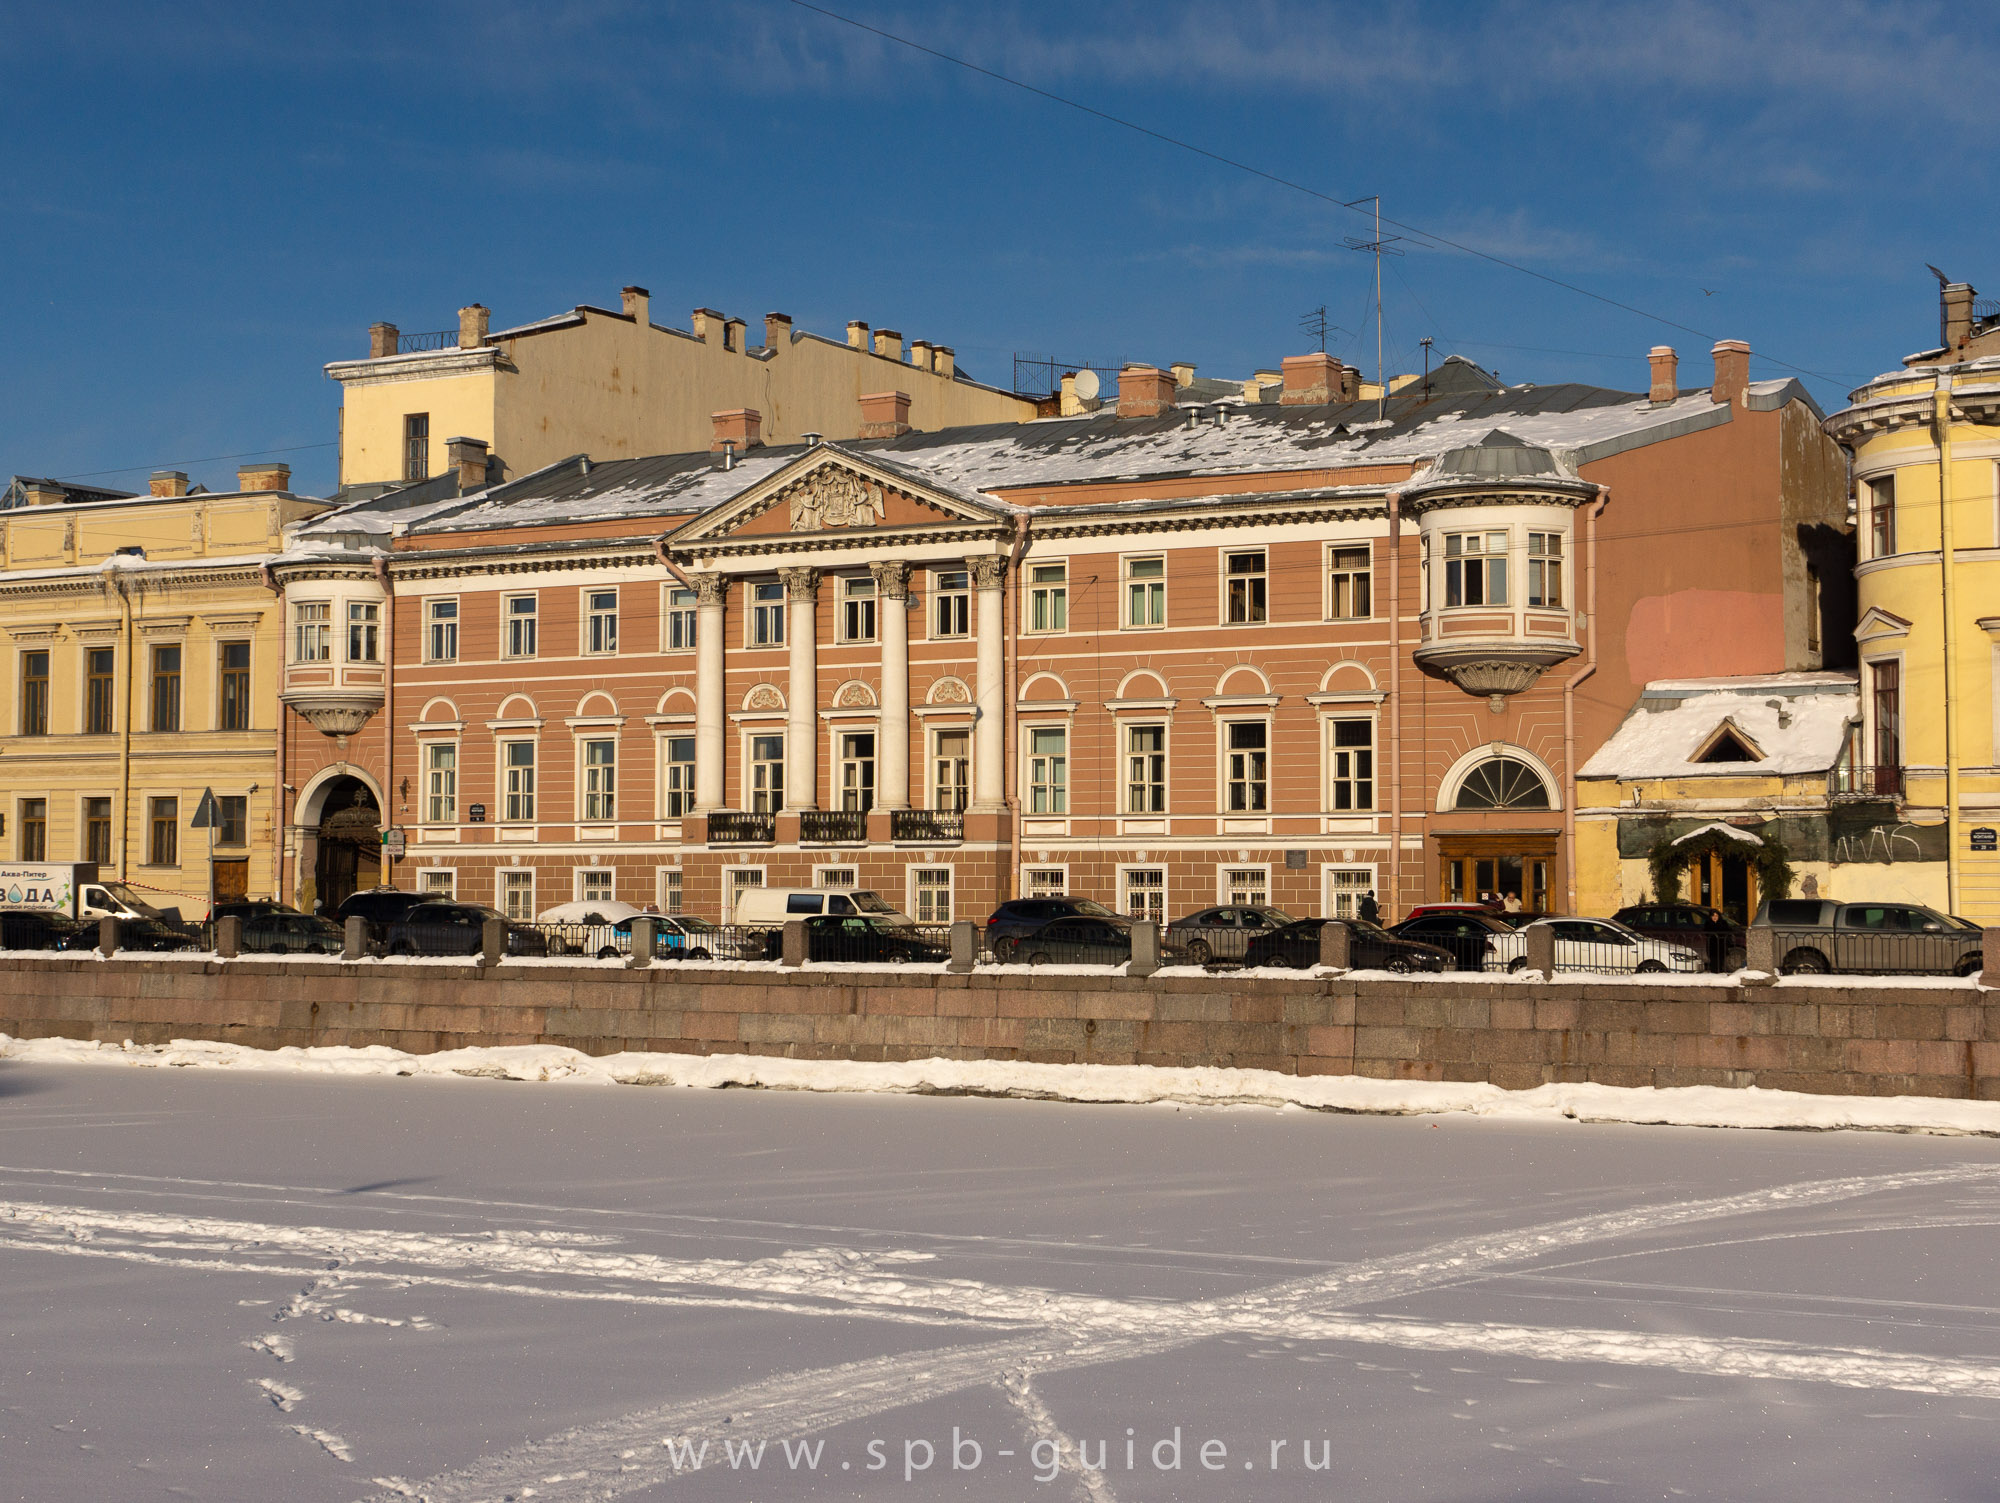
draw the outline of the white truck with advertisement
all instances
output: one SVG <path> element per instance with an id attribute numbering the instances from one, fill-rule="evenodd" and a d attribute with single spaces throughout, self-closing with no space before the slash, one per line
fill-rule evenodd
<path id="1" fill-rule="evenodd" d="M 53 911 L 86 923 L 110 916 L 130 921 L 148 921 L 175 929 L 186 927 L 177 908 L 158 909 L 124 883 L 99 877 L 97 863 L 50 863 L 0 862 L 0 908 Z"/>

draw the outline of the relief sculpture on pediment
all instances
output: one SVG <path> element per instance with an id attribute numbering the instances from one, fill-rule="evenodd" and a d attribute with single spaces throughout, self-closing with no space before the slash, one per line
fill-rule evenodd
<path id="1" fill-rule="evenodd" d="M 876 526 L 884 510 L 882 490 L 849 470 L 829 467 L 817 471 L 789 494 L 790 527 L 793 532 L 856 526 Z"/>

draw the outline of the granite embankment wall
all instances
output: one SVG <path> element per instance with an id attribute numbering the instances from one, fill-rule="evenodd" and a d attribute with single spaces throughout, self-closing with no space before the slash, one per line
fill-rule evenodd
<path id="1" fill-rule="evenodd" d="M 386 1045 L 417 1053 L 474 1045 L 552 1043 L 595 1054 L 640 1050 L 882 1060 L 934 1057 L 1228 1067 L 1531 1086 L 1557 1080 L 1631 1086 L 1746 1085 L 1841 1094 L 1903 1094 L 2000 1099 L 2000 993 L 1971 980 L 1872 985 L 1866 978 L 1658 982 L 1596 978 L 1279 976 L 1163 972 L 1149 978 L 989 968 L 966 975 L 840 967 L 699 967 L 659 964 L 642 971 L 602 962 L 478 965 L 429 962 L 10 955 L 0 970 L 0 1033 L 151 1043 L 186 1037 L 268 1048 L 289 1045 Z"/>

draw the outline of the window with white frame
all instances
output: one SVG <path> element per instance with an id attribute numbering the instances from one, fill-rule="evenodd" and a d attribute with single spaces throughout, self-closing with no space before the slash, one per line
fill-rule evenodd
<path id="1" fill-rule="evenodd" d="M 1508 534 L 1504 531 L 1445 534 L 1444 603 L 1446 608 L 1505 605 L 1508 600 L 1507 564 Z"/>
<path id="2" fill-rule="evenodd" d="M 1529 532 L 1528 536 L 1527 583 L 1528 596 L 1527 604 L 1534 607 L 1559 608 L 1564 604 L 1563 579 L 1563 535 L 1559 532 Z"/>
<path id="3" fill-rule="evenodd" d="M 782 809 L 784 802 L 785 743 L 783 734 L 761 734 L 750 737 L 748 763 L 750 813 L 776 813 Z"/>
<path id="4" fill-rule="evenodd" d="M 838 737 L 839 747 L 838 766 L 840 809 L 850 812 L 865 812 L 872 808 L 875 789 L 876 751 L 876 735 L 872 732 L 841 732 Z"/>
<path id="5" fill-rule="evenodd" d="M 692 736 L 671 736 L 664 739 L 662 778 L 664 818 L 678 819 L 692 813 L 695 801 L 694 784 L 696 739 Z"/>
<path id="6" fill-rule="evenodd" d="M 1132 725 L 1125 728 L 1126 750 L 1126 788 L 1125 811 L 1131 814 L 1160 813 L 1166 810 L 1166 727 L 1162 725 Z"/>
<path id="7" fill-rule="evenodd" d="M 1268 721 L 1258 720 L 1225 722 L 1227 809 L 1232 812 L 1264 812 L 1268 810 Z"/>
<path id="8" fill-rule="evenodd" d="M 1346 919 L 1358 918 L 1360 901 L 1374 889 L 1375 876 L 1374 867 L 1329 867 L 1327 871 L 1326 911 L 1329 916 Z"/>
<path id="9" fill-rule="evenodd" d="M 455 899 L 457 871 L 453 868 L 437 868 L 419 872 L 419 891 L 425 894 L 446 899 Z"/>
<path id="10" fill-rule="evenodd" d="M 614 873 L 612 869 L 600 867 L 576 868 L 576 900 L 580 902 L 611 902 L 614 895 Z"/>
<path id="11" fill-rule="evenodd" d="M 1166 621 L 1166 563 L 1163 556 L 1126 559 L 1124 564 L 1126 606 L 1124 624 L 1127 628 L 1144 628 L 1164 625 Z"/>
<path id="12" fill-rule="evenodd" d="M 1043 899 L 1061 897 L 1067 895 L 1067 873 L 1064 867 L 1024 867 L 1022 896 L 1032 899 Z"/>
<path id="13" fill-rule="evenodd" d="M 324 601 L 298 603 L 294 609 L 295 634 L 294 641 L 295 662 L 315 663 L 331 661 L 331 603 Z"/>
<path id="14" fill-rule="evenodd" d="M 502 808 L 504 822 L 533 822 L 536 817 L 537 747 L 533 740 L 512 740 L 501 743 L 501 756 L 503 773 Z"/>
<path id="15" fill-rule="evenodd" d="M 785 642 L 785 588 L 781 582 L 761 582 L 750 585 L 750 605 L 746 617 L 747 647 L 781 647 Z"/>
<path id="16" fill-rule="evenodd" d="M 824 889 L 852 890 L 858 888 L 858 868 L 851 866 L 822 866 L 814 869 L 814 887 Z"/>
<path id="17" fill-rule="evenodd" d="M 424 822 L 435 824 L 448 824 L 456 822 L 457 743 L 448 741 L 435 741 L 427 743 L 424 750 Z"/>
<path id="18" fill-rule="evenodd" d="M 1263 867 L 1225 868 L 1222 873 L 1220 901 L 1233 906 L 1267 906 L 1269 878 L 1268 869 Z"/>
<path id="19" fill-rule="evenodd" d="M 962 638 L 970 635 L 970 580 L 968 571 L 937 571 L 932 574 L 932 602 L 931 628 L 933 638 Z"/>
<path id="20" fill-rule="evenodd" d="M 498 875 L 497 905 L 507 919 L 519 922 L 532 921 L 535 915 L 534 898 L 534 874 L 532 869 L 502 869 Z"/>
<path id="21" fill-rule="evenodd" d="M 841 583 L 840 614 L 840 641 L 848 643 L 867 643 L 876 640 L 877 604 L 877 585 L 872 576 L 842 578 Z"/>
<path id="22" fill-rule="evenodd" d="M 1067 626 L 1067 563 L 1034 564 L 1030 569 L 1029 605 L 1027 629 L 1032 632 L 1063 632 Z"/>
<path id="23" fill-rule="evenodd" d="M 585 654 L 606 655 L 615 654 L 618 649 L 618 591 L 614 588 L 586 591 Z"/>
<path id="24" fill-rule="evenodd" d="M 732 924 L 737 922 L 736 911 L 738 901 L 742 893 L 751 888 L 760 888 L 764 886 L 765 869 L 759 867 L 731 867 L 725 871 L 723 922 Z"/>
<path id="25" fill-rule="evenodd" d="M 505 655 L 510 658 L 521 659 L 536 657 L 538 652 L 538 597 L 533 594 L 507 596 L 503 602 Z"/>
<path id="26" fill-rule="evenodd" d="M 347 661 L 359 663 L 373 663 L 379 660 L 380 605 L 376 602 L 350 601 L 347 610 Z"/>
<path id="27" fill-rule="evenodd" d="M 588 739 L 582 742 L 583 784 L 583 803 L 581 817 L 587 821 L 609 821 L 616 818 L 616 740 L 608 737 Z"/>
<path id="28" fill-rule="evenodd" d="M 918 924 L 942 926 L 952 923 L 952 868 L 937 866 L 919 866 L 911 868 L 911 895 L 913 916 Z"/>
<path id="29" fill-rule="evenodd" d="M 1165 923 L 1165 869 L 1157 867 L 1134 867 L 1125 869 L 1122 874 L 1122 911 L 1132 918 L 1160 923 Z"/>
<path id="30" fill-rule="evenodd" d="M 1363 619 L 1372 616 L 1372 583 L 1370 550 L 1368 546 L 1357 547 L 1335 547 L 1330 550 L 1328 613 L 1332 619 Z"/>
<path id="31" fill-rule="evenodd" d="M 932 807 L 940 811 L 964 812 L 969 803 L 970 780 L 969 775 L 971 732 L 967 728 L 939 729 L 934 735 L 933 780 Z"/>
<path id="32" fill-rule="evenodd" d="M 697 604 L 696 591 L 671 586 L 667 591 L 667 602 L 663 649 L 669 651 L 691 651 L 696 646 Z"/>
<path id="33" fill-rule="evenodd" d="M 656 901 L 662 912 L 670 915 L 683 913 L 684 909 L 685 879 L 683 868 L 661 868 L 656 871 Z"/>
<path id="34" fill-rule="evenodd" d="M 1373 720 L 1364 717 L 1332 719 L 1327 722 L 1328 752 L 1329 808 L 1336 811 L 1371 810 L 1376 806 L 1373 767 Z"/>
<path id="35" fill-rule="evenodd" d="M 1268 621 L 1268 577 L 1266 552 L 1261 550 L 1232 552 L 1225 555 L 1226 604 L 1225 620 L 1232 624 L 1253 624 Z"/>
<path id="36" fill-rule="evenodd" d="M 1029 812 L 1033 814 L 1058 815 L 1066 813 L 1067 762 L 1067 729 L 1063 727 L 1034 727 L 1029 730 L 1028 784 L 1029 788 Z"/>
<path id="37" fill-rule="evenodd" d="M 459 603 L 457 599 L 429 600 L 425 604 L 425 655 L 428 662 L 448 662 L 457 660 L 459 649 Z"/>
<path id="38" fill-rule="evenodd" d="M 1895 478 L 1892 474 L 1866 482 L 1868 498 L 1867 508 L 1871 539 L 1870 557 L 1877 558 L 1893 555 L 1897 549 Z"/>

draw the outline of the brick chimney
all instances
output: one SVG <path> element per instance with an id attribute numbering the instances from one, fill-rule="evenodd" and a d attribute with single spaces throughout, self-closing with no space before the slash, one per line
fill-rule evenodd
<path id="1" fill-rule="evenodd" d="M 188 480 L 186 473 L 173 470 L 157 470 L 152 472 L 150 479 L 150 495 L 156 498 L 174 498 L 187 496 Z"/>
<path id="2" fill-rule="evenodd" d="M 902 337 L 900 332 L 884 328 L 874 332 L 874 350 L 877 355 L 900 362 L 902 358 Z"/>
<path id="3" fill-rule="evenodd" d="M 1651 373 L 1649 400 L 1653 405 L 1663 405 L 1675 401 L 1678 395 L 1677 380 L 1677 354 L 1671 346 L 1654 346 L 1649 353 Z"/>
<path id="4" fill-rule="evenodd" d="M 621 289 L 621 305 L 623 313 L 634 320 L 637 325 L 644 327 L 649 324 L 649 293 L 647 289 L 637 286 L 627 286 Z"/>
<path id="5" fill-rule="evenodd" d="M 1128 364 L 1120 370 L 1117 416 L 1122 419 L 1154 417 L 1172 412 L 1175 405 L 1175 383 L 1171 373 L 1145 364 Z"/>
<path id="6" fill-rule="evenodd" d="M 955 351 L 952 347 L 934 346 L 932 368 L 934 374 L 949 379 L 955 377 Z"/>
<path id="7" fill-rule="evenodd" d="M 1946 285 L 1941 292 L 1943 342 L 1948 352 L 1956 352 L 1970 340 L 1973 323 L 1973 307 L 1976 295 L 1975 290 L 1970 284 L 1960 282 Z"/>
<path id="8" fill-rule="evenodd" d="M 789 314 L 778 312 L 766 313 L 766 347 L 773 350 L 790 348 L 793 321 Z"/>
<path id="9" fill-rule="evenodd" d="M 732 445 L 737 455 L 742 455 L 752 448 L 762 445 L 761 428 L 761 413 L 754 409 L 743 408 L 720 411 L 711 414 L 713 432 L 710 453 L 722 453 L 726 443 Z"/>
<path id="10" fill-rule="evenodd" d="M 858 320 L 849 322 L 846 327 L 847 345 L 858 350 L 867 350 L 869 343 L 869 324 Z"/>
<path id="11" fill-rule="evenodd" d="M 291 476 L 290 466 L 278 461 L 238 466 L 238 487 L 241 492 L 282 492 L 288 490 Z"/>
<path id="12" fill-rule="evenodd" d="M 26 480 L 23 486 L 27 505 L 32 506 L 52 505 L 62 503 L 67 497 L 67 490 L 52 480 Z"/>
<path id="13" fill-rule="evenodd" d="M 692 312 L 692 330 L 697 338 L 708 344 L 720 344 L 724 337 L 724 314 L 712 309 L 698 308 Z"/>
<path id="14" fill-rule="evenodd" d="M 1715 374 L 1710 400 L 1713 404 L 1740 403 L 1747 391 L 1750 348 L 1747 342 L 1739 340 L 1723 340 L 1713 347 Z"/>
<path id="15" fill-rule="evenodd" d="M 481 304 L 475 304 L 459 309 L 459 327 L 458 344 L 460 349 L 474 349 L 483 346 L 486 341 L 490 317 L 489 310 Z"/>
<path id="16" fill-rule="evenodd" d="M 484 440 L 463 436 L 446 439 L 448 462 L 457 473 L 459 490 L 462 495 L 482 489 L 488 484 L 488 443 Z"/>
<path id="17" fill-rule="evenodd" d="M 1193 363 L 1183 362 L 1178 362 L 1170 365 L 1169 369 L 1172 373 L 1178 387 L 1185 387 L 1191 384 L 1195 375 L 1196 367 Z"/>
<path id="18" fill-rule="evenodd" d="M 917 369 L 928 372 L 932 369 L 933 347 L 929 342 L 921 340 L 913 340 L 910 345 L 911 363 Z"/>
<path id="19" fill-rule="evenodd" d="M 908 420 L 911 397 L 900 390 L 863 395 L 859 398 L 862 419 L 858 436 L 863 439 L 895 438 L 913 430 Z"/>
<path id="20" fill-rule="evenodd" d="M 369 327 L 369 359 L 395 355 L 398 349 L 399 329 L 394 323 L 376 322 Z"/>
<path id="21" fill-rule="evenodd" d="M 745 337 L 747 325 L 744 320 L 737 318 L 727 318 L 724 322 L 724 349 L 741 354 L 745 349 Z"/>
<path id="22" fill-rule="evenodd" d="M 1360 374 L 1357 368 L 1343 365 L 1341 372 L 1341 381 L 1340 386 L 1341 400 L 1351 402 L 1359 399 Z"/>
<path id="23" fill-rule="evenodd" d="M 1320 405 L 1342 400 L 1344 395 L 1343 373 L 1345 369 L 1341 361 L 1325 352 L 1316 351 L 1304 355 L 1285 357 L 1282 362 L 1283 390 L 1279 401 L 1285 406 Z"/>

